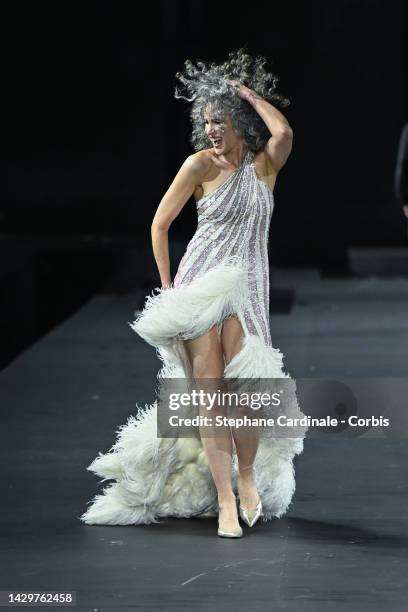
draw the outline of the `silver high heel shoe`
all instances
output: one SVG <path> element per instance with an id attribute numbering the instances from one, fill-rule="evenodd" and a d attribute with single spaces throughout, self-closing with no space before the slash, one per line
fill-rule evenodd
<path id="1" fill-rule="evenodd" d="M 257 521 L 262 514 L 262 503 L 260 499 L 257 505 L 254 509 L 246 509 L 239 505 L 239 514 L 242 520 L 250 527 L 254 526 Z"/>
<path id="2" fill-rule="evenodd" d="M 243 533 L 243 531 L 241 527 L 239 525 L 239 527 L 230 531 L 225 531 L 219 528 L 218 529 L 218 536 L 222 537 L 231 538 L 238 538 L 242 537 Z"/>
<path id="3" fill-rule="evenodd" d="M 256 507 L 252 509 L 244 509 L 239 503 L 239 514 L 242 520 L 251 528 L 257 522 L 259 518 L 262 514 L 262 502 L 260 498 Z M 240 467 L 241 472 L 242 470 L 252 469 L 254 464 L 253 463 L 248 466 L 244 467 Z"/>

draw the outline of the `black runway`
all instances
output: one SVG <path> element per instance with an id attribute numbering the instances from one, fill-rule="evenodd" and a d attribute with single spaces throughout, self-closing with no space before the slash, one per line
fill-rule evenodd
<path id="1" fill-rule="evenodd" d="M 159 363 L 154 351 L 127 326 L 141 297 L 137 292 L 126 295 L 96 295 L 78 311 L 13 361 L 0 375 L 2 434 L 2 512 L 1 529 L 2 589 L 33 591 L 77 591 L 77 610 L 102 612 L 108 610 L 215 610 L 323 612 L 330 611 L 406 611 L 408 563 L 407 483 L 408 447 L 405 439 L 359 437 L 354 439 L 326 438 L 307 439 L 303 454 L 295 459 L 297 488 L 290 510 L 283 518 L 245 530 L 241 540 L 218 539 L 215 519 L 168 520 L 149 526 L 108 527 L 83 525 L 79 520 L 89 500 L 104 486 L 86 468 L 97 453 L 107 451 L 115 440 L 115 430 L 140 406 L 153 401 L 152 391 Z M 407 372 L 408 320 L 407 316 L 408 278 L 321 278 L 317 271 L 273 270 L 273 284 L 295 290 L 292 312 L 271 314 L 272 341 L 286 354 L 285 365 L 294 377 L 405 377 Z"/>

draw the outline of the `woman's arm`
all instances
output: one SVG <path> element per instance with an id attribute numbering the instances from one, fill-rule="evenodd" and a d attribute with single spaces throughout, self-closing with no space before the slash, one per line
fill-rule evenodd
<path id="1" fill-rule="evenodd" d="M 196 153 L 189 156 L 184 162 L 161 201 L 157 209 L 151 225 L 151 230 L 152 246 L 161 281 L 162 288 L 167 288 L 171 286 L 171 278 L 170 263 L 168 243 L 168 231 L 171 224 L 178 215 L 193 193 L 197 185 L 200 184 L 203 170 L 203 161 L 200 153 Z"/>
<path id="2" fill-rule="evenodd" d="M 227 82 L 233 86 L 237 87 L 240 97 L 249 102 L 264 121 L 271 135 L 265 146 L 265 152 L 276 171 L 279 171 L 286 161 L 292 149 L 293 133 L 288 121 L 280 111 L 253 90 L 239 83 L 238 81 L 228 80 Z"/>

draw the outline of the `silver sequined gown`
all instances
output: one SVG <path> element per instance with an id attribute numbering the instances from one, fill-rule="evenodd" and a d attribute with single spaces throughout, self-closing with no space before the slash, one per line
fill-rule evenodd
<path id="1" fill-rule="evenodd" d="M 270 222 L 274 206 L 273 194 L 264 181 L 259 180 L 255 172 L 252 152 L 248 149 L 241 165 L 216 189 L 197 201 L 198 227 L 180 263 L 174 282 L 175 287 L 189 284 L 199 275 L 216 266 L 231 256 L 235 256 L 247 272 L 248 290 L 248 301 L 243 310 L 240 317 L 244 330 L 248 334 L 258 336 L 267 345 L 272 345 L 269 324 L 269 289 L 268 238 Z"/>
<path id="2" fill-rule="evenodd" d="M 224 320 L 233 314 L 239 318 L 244 331 L 241 350 L 225 365 L 224 377 L 238 380 L 257 379 L 278 380 L 286 377 L 289 384 L 285 407 L 287 416 L 303 417 L 298 405 L 295 384 L 283 369 L 283 354 L 272 345 L 269 323 L 269 298 L 268 235 L 274 204 L 273 192 L 255 174 L 253 153 L 248 149 L 240 166 L 216 189 L 197 201 L 198 226 L 179 265 L 171 289 L 156 288 L 156 294 L 147 296 L 143 310 L 129 326 L 154 348 L 163 364 L 157 376 L 160 381 L 174 378 L 191 380 L 192 375 L 183 340 L 198 337 L 216 324 L 220 333 Z M 196 516 L 205 511 L 217 511 L 217 496 L 206 456 L 200 439 L 184 438 L 169 439 L 157 437 L 158 400 L 150 405 L 139 409 L 118 432 L 118 439 L 109 452 L 97 456 L 88 469 L 104 479 L 113 481 L 93 501 L 81 518 L 86 524 L 148 524 L 169 516 L 178 517 Z M 261 437 L 254 465 L 256 482 L 262 500 L 264 521 L 284 515 L 290 503 L 295 489 L 293 458 L 303 450 L 305 427 L 297 437 Z M 237 492 L 237 458 L 234 454 L 232 466 L 232 484 Z"/>

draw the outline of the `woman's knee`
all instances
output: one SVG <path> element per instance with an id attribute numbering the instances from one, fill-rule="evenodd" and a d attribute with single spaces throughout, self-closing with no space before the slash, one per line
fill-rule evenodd
<path id="1" fill-rule="evenodd" d="M 223 364 L 213 363 L 209 363 L 205 359 L 203 363 L 199 361 L 194 362 L 192 370 L 195 378 L 200 379 L 219 379 L 223 377 Z"/>

